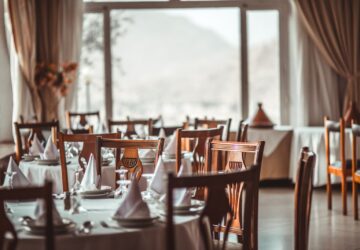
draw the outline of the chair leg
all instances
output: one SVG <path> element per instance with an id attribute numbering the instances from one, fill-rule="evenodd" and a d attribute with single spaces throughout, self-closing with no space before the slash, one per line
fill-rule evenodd
<path id="1" fill-rule="evenodd" d="M 358 196 L 358 190 L 357 183 L 353 181 L 352 183 L 352 187 L 353 203 L 354 219 L 357 220 L 358 220 L 358 199 L 357 194 Z"/>
<path id="2" fill-rule="evenodd" d="M 332 208 L 332 197 L 331 182 L 330 174 L 328 172 L 327 177 L 327 184 L 326 188 L 327 192 L 328 208 L 330 211 Z"/>
<path id="3" fill-rule="evenodd" d="M 342 184 L 341 182 L 342 188 L 342 201 L 343 211 L 343 215 L 347 215 L 347 190 L 346 175 L 343 175 L 342 178 Z"/>

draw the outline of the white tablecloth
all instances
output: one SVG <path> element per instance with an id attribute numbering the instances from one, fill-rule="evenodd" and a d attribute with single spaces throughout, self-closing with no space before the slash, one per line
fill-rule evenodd
<path id="1" fill-rule="evenodd" d="M 55 193 L 63 193 L 61 171 L 61 165 L 51 166 L 45 166 L 39 165 L 34 161 L 30 162 L 20 161 L 19 167 L 32 184 L 37 184 L 42 185 L 46 177 L 54 182 L 53 191 Z M 113 189 L 115 186 L 115 176 L 114 165 L 110 163 L 110 166 L 103 166 L 102 171 L 101 184 L 104 185 L 111 186 Z M 79 167 L 78 160 L 77 158 L 73 158 L 70 164 L 67 165 L 68 175 L 68 179 L 70 188 L 74 185 L 75 181 L 75 173 Z M 143 163 L 144 173 L 153 173 L 154 169 L 154 163 Z M 146 180 L 142 178 L 140 181 L 140 186 L 141 190 L 146 190 Z"/>
<path id="2" fill-rule="evenodd" d="M 293 143 L 292 148 L 290 170 L 290 177 L 294 182 L 296 179 L 296 172 L 298 160 L 300 156 L 300 151 L 302 147 L 307 146 L 316 154 L 316 162 L 314 172 L 314 186 L 326 185 L 327 179 L 325 144 L 325 131 L 324 127 L 303 127 L 294 129 Z M 330 161 L 332 162 L 340 160 L 340 153 L 339 149 L 340 145 L 340 141 L 339 134 L 331 133 L 330 140 L 331 147 L 330 156 Z M 346 158 L 351 160 L 351 142 L 352 142 L 350 129 L 345 129 L 345 150 Z M 339 177 L 332 176 L 332 183 L 338 183 L 341 181 Z"/>
<path id="3" fill-rule="evenodd" d="M 87 235 L 75 236 L 71 234 L 56 236 L 56 250 L 69 250 L 73 249 L 80 250 L 112 250 L 117 249 L 128 250 L 159 250 L 166 249 L 165 240 L 165 225 L 163 220 L 150 227 L 141 229 L 130 229 L 126 228 L 116 229 L 112 229 L 104 228 L 100 225 L 100 221 L 105 221 L 111 225 L 117 225 L 110 218 L 121 201 L 117 199 L 99 199 L 95 200 L 83 200 L 82 205 L 89 211 L 75 215 L 71 215 L 66 211 L 63 210 L 63 201 L 56 201 L 56 205 L 62 217 L 73 219 L 80 227 L 84 221 L 89 220 L 96 222 L 91 234 Z M 177 246 L 177 250 L 190 250 L 203 249 L 200 239 L 197 216 L 174 216 L 176 225 L 175 229 Z M 44 240 L 42 237 L 29 235 L 24 232 L 19 233 L 18 250 L 36 249 L 39 250 L 44 249 Z M 11 219 L 19 226 L 18 218 L 25 215 L 33 216 L 35 207 L 35 202 L 29 202 L 27 203 L 13 203 L 8 206 L 15 211 Z M 160 209 L 150 206 L 152 213 L 158 214 Z"/>
<path id="4" fill-rule="evenodd" d="M 265 146 L 264 151 L 263 153 L 265 157 L 271 155 L 276 149 L 279 145 L 290 132 L 291 134 L 293 130 L 291 127 L 283 126 L 277 126 L 272 129 L 261 129 L 249 128 L 248 131 L 248 141 L 265 141 Z"/>

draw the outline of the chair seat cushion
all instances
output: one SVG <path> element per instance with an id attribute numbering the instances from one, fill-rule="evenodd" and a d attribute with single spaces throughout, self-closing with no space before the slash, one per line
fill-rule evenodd
<path id="1" fill-rule="evenodd" d="M 346 166 L 347 169 L 351 169 L 352 167 L 352 161 L 351 159 L 347 159 L 345 162 Z M 331 163 L 331 166 L 338 168 L 341 168 L 341 161 L 338 161 Z M 357 160 L 357 166 L 359 166 L 360 168 L 360 160 Z"/>

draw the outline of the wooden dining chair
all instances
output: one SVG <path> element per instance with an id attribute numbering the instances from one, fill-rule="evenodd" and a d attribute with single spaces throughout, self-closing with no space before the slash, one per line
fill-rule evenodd
<path id="1" fill-rule="evenodd" d="M 178 129 L 183 129 L 183 127 L 181 126 L 169 126 L 155 127 L 153 126 L 151 131 L 150 134 L 152 136 L 158 136 L 162 128 L 164 130 L 166 138 L 167 137 L 173 135 L 176 131 Z"/>
<path id="2" fill-rule="evenodd" d="M 54 121 L 52 122 L 29 123 L 19 123 L 15 122 L 14 125 L 16 136 L 16 161 L 19 162 L 24 154 L 29 152 L 30 147 L 33 139 L 36 133 L 37 138 L 42 142 L 46 142 L 46 139 L 43 133 L 45 131 L 50 131 L 55 144 L 56 142 L 56 136 L 58 131 L 60 127 L 59 125 L 59 121 Z M 26 133 L 25 135 L 21 132 L 25 131 Z"/>
<path id="3" fill-rule="evenodd" d="M 360 124 L 356 124 L 353 120 L 351 123 L 352 129 L 352 196 L 354 216 L 354 220 L 358 220 L 358 186 L 360 183 L 360 170 L 358 166 L 360 166 L 360 161 L 357 157 L 357 140 L 359 136 L 360 138 Z"/>
<path id="4" fill-rule="evenodd" d="M 147 118 L 134 118 L 136 119 L 129 117 L 131 116 L 127 116 L 126 119 L 129 121 L 139 122 L 144 121 L 148 121 L 150 118 L 152 121 L 152 125 L 155 126 L 153 125 L 158 125 L 162 126 L 163 124 L 163 119 L 162 115 L 157 116 L 159 117 L 151 118 L 153 117 Z"/>
<path id="5" fill-rule="evenodd" d="M 225 141 L 228 141 L 229 139 L 231 123 L 232 119 L 230 118 L 226 120 L 207 119 L 203 119 L 195 118 L 194 128 L 196 129 L 203 128 L 216 128 L 220 126 L 222 126 L 224 127 L 222 137 L 221 139 Z"/>
<path id="6" fill-rule="evenodd" d="M 123 132 L 123 136 L 129 137 L 132 135 L 138 135 L 135 129 L 136 126 L 142 126 L 147 127 L 148 132 L 152 131 L 153 121 L 152 119 L 144 120 L 113 120 L 109 119 L 108 122 L 108 128 L 110 132 L 114 131 L 114 128 L 117 127 L 126 127 L 126 129 L 124 133 Z"/>
<path id="7" fill-rule="evenodd" d="M 96 159 L 102 157 L 97 157 L 96 145 L 96 141 L 98 137 L 102 138 L 111 139 L 121 139 L 121 133 L 103 134 L 67 134 L 59 133 L 58 136 L 59 144 L 60 158 L 62 175 L 62 179 L 63 191 L 65 192 L 69 191 L 67 164 L 65 148 L 65 142 L 78 142 L 83 143 L 82 148 L 78 156 L 78 163 L 82 170 L 85 171 L 85 163 L 89 158 L 92 153 Z"/>
<path id="8" fill-rule="evenodd" d="M 192 169 L 194 173 L 198 173 L 207 172 L 205 168 L 205 155 L 206 141 L 210 138 L 221 139 L 223 128 L 222 126 L 218 128 L 192 130 L 178 129 L 176 132 L 176 138 L 177 142 L 176 149 L 176 172 L 178 172 L 180 168 L 181 164 L 181 156 L 183 150 L 191 150 L 193 155 L 192 156 Z"/>
<path id="9" fill-rule="evenodd" d="M 46 204 L 46 220 L 45 249 L 50 250 L 54 250 L 54 240 L 53 213 L 52 186 L 52 182 L 46 181 L 44 186 L 40 187 L 24 187 L 12 189 L 0 189 L 0 249 L 3 249 L 6 244 L 8 250 L 15 250 L 17 245 L 18 240 L 17 233 L 14 226 L 8 217 L 5 208 L 5 202 L 10 201 L 17 202 L 23 200 L 44 199 Z M 11 234 L 12 238 L 7 240 L 9 242 L 5 244 L 5 237 L 7 233 Z"/>
<path id="10" fill-rule="evenodd" d="M 294 229 L 295 237 L 295 250 L 308 250 L 309 228 L 311 209 L 312 193 L 313 185 L 313 175 L 316 155 L 310 151 L 306 146 L 301 149 L 300 157 L 298 165 L 296 181 L 295 186 L 295 200 L 295 225 Z"/>
<path id="11" fill-rule="evenodd" d="M 263 154 L 265 143 L 264 141 L 254 142 L 227 142 L 209 139 L 207 143 L 207 151 L 205 164 L 208 171 L 217 172 L 226 172 L 239 171 L 247 169 L 254 165 L 256 165 L 259 169 L 259 175 L 256 180 L 259 182 Z M 237 235 L 238 242 L 243 242 L 243 225 L 242 218 L 236 215 L 242 212 L 243 189 L 244 187 L 240 185 L 236 185 L 232 186 L 229 186 L 227 191 L 229 196 L 231 206 L 234 213 L 235 211 L 232 223 L 229 229 L 229 232 Z M 225 225 L 216 225 L 213 230 L 218 235 L 228 230 Z M 222 156 L 225 152 L 226 156 L 226 163 L 217 161 L 219 153 Z M 257 223 L 258 212 L 256 208 L 254 216 L 254 219 Z M 258 193 L 254 193 L 255 197 L 254 201 L 258 204 Z"/>
<path id="12" fill-rule="evenodd" d="M 100 122 L 100 113 L 99 111 L 91 112 L 74 112 L 66 111 L 65 115 L 66 117 L 66 125 L 68 129 L 76 130 L 80 128 L 77 127 L 81 127 L 81 129 L 88 127 L 92 126 L 90 125 L 88 119 L 90 118 L 94 118 L 97 120 L 96 124 L 99 124 Z M 74 123 L 77 122 L 77 124 Z"/>
<path id="13" fill-rule="evenodd" d="M 259 187 L 258 179 L 260 168 L 255 165 L 245 170 L 222 173 L 203 174 L 194 176 L 175 177 L 173 173 L 168 174 L 167 200 L 166 229 L 166 245 L 168 250 L 176 249 L 176 246 L 182 243 L 176 240 L 175 235 L 173 213 L 173 191 L 177 188 L 203 188 L 207 190 L 204 208 L 200 215 L 199 224 L 201 239 L 205 249 L 209 250 L 218 249 L 235 249 L 256 250 L 258 245 L 257 240 L 257 220 L 255 219 L 258 209 L 256 200 Z M 235 216 L 243 218 L 243 226 L 241 229 L 243 232 L 243 240 L 242 245 L 235 243 L 227 242 L 229 229 L 232 224 L 232 220 Z M 243 186 L 245 194 L 243 214 L 238 210 L 234 210 L 231 201 L 228 191 L 228 186 Z M 226 229 L 222 235 L 222 240 L 216 240 L 214 236 L 213 225 L 218 225 L 223 223 Z"/>
<path id="14" fill-rule="evenodd" d="M 351 169 L 352 163 L 352 159 L 346 159 L 345 154 L 345 123 L 343 118 L 340 118 L 339 122 L 329 120 L 326 116 L 324 119 L 325 133 L 325 149 L 326 153 L 327 175 L 327 189 L 328 209 L 331 210 L 332 208 L 332 198 L 331 179 L 331 175 L 340 176 L 341 180 L 342 203 L 343 213 L 345 216 L 347 213 L 347 185 L 346 178 L 352 175 Z M 331 162 L 330 157 L 330 147 L 331 149 L 330 134 L 335 133 L 339 134 L 340 140 L 340 161 Z"/>
<path id="15" fill-rule="evenodd" d="M 72 134 L 92 134 L 94 133 L 94 129 L 92 125 L 88 126 L 87 128 L 79 129 L 68 129 L 69 132 L 70 130 Z"/>
<path id="16" fill-rule="evenodd" d="M 247 123 L 243 120 L 242 119 L 239 123 L 239 124 L 236 135 L 236 141 L 241 142 L 246 142 L 248 140 L 247 137 L 248 123 Z"/>
<path id="17" fill-rule="evenodd" d="M 101 148 L 112 148 L 116 149 L 116 155 L 119 156 L 121 151 L 121 157 L 116 157 L 115 170 L 119 169 L 122 167 L 128 170 L 128 178 L 134 177 L 139 181 L 141 177 L 143 172 L 143 167 L 142 162 L 139 156 L 138 149 L 156 149 L 156 155 L 154 163 L 156 165 L 160 155 L 162 154 L 164 142 L 163 138 L 156 140 L 134 140 L 112 139 L 108 139 L 97 137 L 96 145 L 97 155 L 100 155 L 101 151 Z M 98 174 L 101 174 L 101 160 L 98 156 L 97 160 Z M 118 179 L 117 175 L 115 175 L 115 181 L 119 180 Z"/>

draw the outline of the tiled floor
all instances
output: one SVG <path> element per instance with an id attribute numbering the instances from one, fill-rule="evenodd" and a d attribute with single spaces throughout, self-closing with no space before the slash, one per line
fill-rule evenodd
<path id="1" fill-rule="evenodd" d="M 354 221 L 353 216 L 351 200 L 351 195 L 348 196 L 348 216 L 342 216 L 340 190 L 333 190 L 333 211 L 328 211 L 327 206 L 326 193 L 325 189 L 314 189 L 311 219 L 310 226 L 310 234 L 309 249 L 344 250 L 349 250 L 360 249 L 360 221 Z M 259 250 L 285 250 L 294 249 L 293 244 L 294 202 L 293 189 L 289 187 L 268 187 L 260 189 L 259 212 Z"/>

